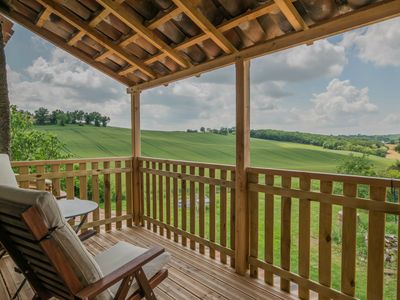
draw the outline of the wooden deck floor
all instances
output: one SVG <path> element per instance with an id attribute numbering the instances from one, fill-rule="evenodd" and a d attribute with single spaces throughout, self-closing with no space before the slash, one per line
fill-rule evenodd
<path id="1" fill-rule="evenodd" d="M 114 230 L 109 233 L 102 233 L 85 242 L 89 251 L 94 254 L 108 248 L 120 240 L 124 240 L 139 246 L 147 247 L 157 244 L 162 245 L 166 250 L 172 254 L 172 259 L 169 265 L 169 276 L 155 291 L 159 299 L 167 300 L 176 299 L 188 300 L 189 299 L 235 299 L 239 300 L 254 299 L 293 299 L 290 295 L 284 293 L 273 287 L 265 285 L 262 281 L 240 276 L 234 273 L 233 269 L 207 257 L 199 254 L 189 249 L 149 231 L 143 228 L 125 228 L 120 231 Z M 0 261 L 0 299 L 8 300 L 15 291 L 22 279 L 22 275 L 17 274 L 13 270 L 13 261 L 7 256 Z M 22 291 L 19 298 L 21 300 L 32 299 L 33 293 L 27 284 Z"/>

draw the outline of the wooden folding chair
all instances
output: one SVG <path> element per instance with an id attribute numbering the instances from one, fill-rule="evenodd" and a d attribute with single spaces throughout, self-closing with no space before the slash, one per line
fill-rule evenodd
<path id="1" fill-rule="evenodd" d="M 36 294 L 34 299 L 48 299 L 55 297 L 59 299 L 106 300 L 116 299 L 121 300 L 130 299 L 156 299 L 153 290 L 159 283 L 167 277 L 168 271 L 162 267 L 169 261 L 169 255 L 161 247 L 154 247 L 149 250 L 137 247 L 122 241 L 94 258 L 86 250 L 76 234 L 62 216 L 54 199 L 49 193 L 29 190 L 17 189 L 12 187 L 0 186 L 0 241 L 29 282 Z"/>

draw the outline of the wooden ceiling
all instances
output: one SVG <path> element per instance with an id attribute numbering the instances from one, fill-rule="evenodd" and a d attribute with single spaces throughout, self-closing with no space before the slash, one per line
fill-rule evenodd
<path id="1" fill-rule="evenodd" d="M 4 15 L 87 63 L 134 90 L 145 89 L 164 84 L 234 63 L 237 58 L 252 58 L 303 44 L 312 44 L 313 41 L 400 15 L 400 0 L 371 2 L 370 0 L 176 0 L 1 0 L 0 11 Z"/>

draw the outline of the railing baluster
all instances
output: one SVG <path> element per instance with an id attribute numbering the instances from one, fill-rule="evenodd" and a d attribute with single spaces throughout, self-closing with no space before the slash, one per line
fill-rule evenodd
<path id="1" fill-rule="evenodd" d="M 110 174 L 104 174 L 104 208 L 105 218 L 106 220 L 111 218 L 111 189 Z M 103 167 L 105 170 L 110 169 L 110 163 L 111 162 L 107 161 L 103 163 Z M 105 225 L 105 230 L 109 232 L 112 228 L 112 227 L 111 223 L 109 223 Z"/>
<path id="2" fill-rule="evenodd" d="M 122 215 L 122 181 L 121 174 L 122 173 L 118 172 L 115 175 L 115 191 L 116 195 L 115 202 L 116 212 L 116 216 L 118 217 Z M 122 224 L 121 220 L 116 222 L 116 226 L 117 230 L 122 228 Z M 115 164 L 115 169 L 120 169 L 121 167 L 121 161 L 116 161 Z"/>
<path id="3" fill-rule="evenodd" d="M 215 208 L 216 210 L 215 199 L 215 186 L 211 184 L 209 184 L 209 196 L 210 200 L 209 209 L 209 229 L 210 241 L 214 243 L 215 241 L 215 223 L 216 213 Z M 210 178 L 215 178 L 215 170 L 211 168 L 210 167 L 209 173 Z M 214 259 L 215 259 L 215 250 L 211 248 L 210 249 L 210 257 Z"/>
<path id="4" fill-rule="evenodd" d="M 259 232 L 258 228 L 259 220 L 258 213 L 259 215 L 259 209 L 258 192 L 254 191 L 249 191 L 248 196 L 250 216 L 250 256 L 258 259 L 258 250 Z M 248 176 L 248 184 L 257 184 L 259 179 L 258 174 L 250 173 Z M 250 263 L 250 276 L 258 279 L 258 267 Z"/>
<path id="5" fill-rule="evenodd" d="M 131 171 L 127 171 L 125 174 L 125 182 L 126 190 L 125 194 L 126 204 L 126 213 L 131 215 L 133 218 L 132 187 L 132 175 Z M 132 168 L 132 160 L 125 160 L 125 168 L 133 169 Z M 133 225 L 132 219 L 127 219 L 126 222 L 126 226 L 128 227 L 132 227 Z M 143 204 L 144 198 L 142 194 L 141 201 L 141 206 L 144 207 L 144 202 Z M 142 166 L 143 168 L 143 163 L 141 160 L 139 163 L 141 168 Z M 143 192 L 143 179 L 141 182 L 141 188 Z M 144 174 L 141 175 L 144 176 Z"/>
<path id="6" fill-rule="evenodd" d="M 195 234 L 196 212 L 196 201 L 195 197 L 196 193 L 195 187 L 195 183 L 192 179 L 190 182 L 190 232 L 191 234 Z M 190 242 L 190 248 L 195 251 L 196 245 L 195 241 L 191 239 Z M 191 175 L 195 175 L 195 168 L 194 166 L 190 166 L 190 173 Z"/>
<path id="7" fill-rule="evenodd" d="M 235 235 L 236 230 L 235 209 L 235 190 L 234 188 L 230 188 L 230 248 L 235 251 Z M 235 268 L 235 260 L 234 256 L 231 256 L 230 260 L 230 264 L 232 268 Z M 234 185 L 235 179 L 235 172 L 231 170 L 231 181 Z"/>
<path id="8" fill-rule="evenodd" d="M 163 177 L 164 176 L 160 175 L 158 177 L 158 186 L 159 214 L 159 221 L 163 223 L 164 221 L 164 196 L 163 181 Z M 161 236 L 165 235 L 164 234 L 164 228 L 160 226 L 159 231 Z M 161 163 L 158 163 L 158 170 L 163 170 L 163 163 L 159 162 Z"/>
<path id="9" fill-rule="evenodd" d="M 178 203 L 179 199 L 178 192 L 178 180 L 175 176 L 175 178 L 173 178 L 173 217 L 174 227 L 177 228 L 178 228 L 179 224 L 179 217 L 178 210 L 179 212 Z M 174 232 L 174 241 L 177 242 L 179 241 L 179 236 L 177 232 Z M 175 163 L 173 166 L 173 172 L 176 173 L 178 172 L 178 167 Z"/>
<path id="10" fill-rule="evenodd" d="M 309 199 L 303 197 L 299 199 L 299 235 L 298 240 L 299 246 L 298 261 L 299 275 L 305 278 L 309 278 L 310 264 L 310 224 L 311 226 L 310 217 L 310 203 Z M 300 177 L 300 189 L 303 191 L 310 191 L 310 179 L 306 177 Z M 298 294 L 299 298 L 304 299 L 309 299 L 309 291 L 305 286 L 300 285 L 298 290 Z"/>
<path id="11" fill-rule="evenodd" d="M 99 189 L 99 176 L 97 175 L 93 175 L 92 178 L 92 200 L 99 204 L 100 200 Z M 93 221 L 98 221 L 100 218 L 100 210 L 98 207 L 93 213 Z M 92 166 L 92 170 L 98 170 L 99 166 L 98 162 L 93 162 L 91 168 Z M 94 230 L 96 230 L 96 232 L 100 232 L 100 226 L 94 226 Z"/>
<path id="12" fill-rule="evenodd" d="M 291 246 L 291 198 L 282 196 L 281 199 L 281 265 L 282 269 L 289 271 L 290 269 L 290 264 L 291 256 L 290 258 Z M 280 286 L 282 291 L 290 292 L 290 281 L 286 279 L 281 277 L 280 282 Z M 291 177 L 283 176 L 282 179 L 282 187 L 289 189 L 291 188 Z"/>
<path id="13" fill-rule="evenodd" d="M 67 199 L 74 199 L 74 177 L 72 176 L 67 176 L 66 179 L 66 187 Z M 67 163 L 69 164 L 66 164 L 66 171 L 68 172 L 72 172 L 74 168 L 72 167 L 75 166 L 71 163 Z"/>
<path id="14" fill-rule="evenodd" d="M 152 206 L 153 204 L 152 211 L 152 218 L 155 220 L 157 220 L 157 176 L 158 175 L 154 174 L 152 176 Z M 153 223 L 153 232 L 157 232 L 157 227 L 156 223 Z M 152 169 L 154 170 L 158 169 L 155 167 L 157 166 L 155 162 L 153 162 L 152 165 Z"/>
<path id="15" fill-rule="evenodd" d="M 368 249 L 367 294 L 367 299 L 383 299 L 384 267 L 384 254 L 385 232 L 385 212 L 370 211 L 369 214 L 368 239 Z M 386 197 L 386 187 L 372 186 L 370 187 L 371 201 L 385 201 Z"/>
<path id="16" fill-rule="evenodd" d="M 39 190 L 45 191 L 46 189 L 45 179 L 37 179 L 36 182 L 36 188 Z M 44 175 L 45 171 L 45 169 L 44 165 L 38 165 L 36 168 L 36 173 L 39 174 Z"/>
<path id="17" fill-rule="evenodd" d="M 171 199 L 170 182 L 170 177 L 166 176 L 165 180 L 166 184 L 166 223 L 169 225 L 171 225 Z M 171 231 L 167 227 L 166 234 L 168 239 L 172 238 L 171 237 Z M 167 172 L 170 172 L 170 164 L 166 163 L 166 165 L 165 167 Z"/>
<path id="18" fill-rule="evenodd" d="M 205 200 L 204 183 L 200 182 L 199 185 L 199 236 L 203 238 L 204 238 L 205 234 Z M 199 252 L 202 254 L 206 253 L 205 252 L 205 248 L 203 244 L 199 244 Z M 199 171 L 199 175 L 200 177 L 204 177 L 204 168 L 200 166 Z"/>
<path id="19" fill-rule="evenodd" d="M 265 230 L 264 249 L 265 261 L 269 264 L 273 265 L 274 239 L 274 195 L 265 193 L 265 225 L 264 232 Z M 274 284 L 273 273 L 265 269 L 264 276 L 264 281 L 272 286 Z M 274 183 L 274 175 L 265 175 L 265 185 L 269 187 L 273 187 Z"/>
<path id="20" fill-rule="evenodd" d="M 152 192 L 151 193 L 150 184 L 150 174 L 148 173 L 146 173 L 146 215 L 149 219 L 151 216 L 151 200 L 150 200 Z M 148 219 L 147 222 L 147 229 L 151 230 L 150 229 L 151 227 L 151 223 Z M 148 160 L 146 163 L 146 169 L 150 170 L 150 163 Z"/>
<path id="21" fill-rule="evenodd" d="M 182 222 L 181 227 L 183 231 L 186 231 L 187 225 L 187 193 L 186 191 L 187 187 L 186 180 L 182 179 L 181 182 L 181 206 Z M 182 245 L 186 246 L 187 244 L 187 240 L 185 236 L 182 236 Z M 181 173 L 184 174 L 186 173 L 186 167 L 185 165 L 181 165 Z"/>
<path id="22" fill-rule="evenodd" d="M 319 224 L 319 268 L 318 266 L 319 274 L 319 282 L 324 285 L 330 287 L 331 285 L 331 275 L 332 245 L 332 238 L 331 234 L 332 230 L 332 205 L 328 203 L 320 203 Z M 320 181 L 320 192 L 329 195 L 333 194 L 332 193 L 332 181 Z M 328 298 L 324 296 L 320 295 L 319 299 L 323 300 L 327 300 Z"/>
<path id="23" fill-rule="evenodd" d="M 52 192 L 55 197 L 60 197 L 61 193 L 61 189 L 60 180 L 59 178 L 55 178 L 53 179 L 52 180 Z M 60 165 L 58 164 L 55 164 L 51 165 L 51 172 L 54 174 L 56 174 L 60 172 Z"/>
<path id="24" fill-rule="evenodd" d="M 227 191 L 226 187 L 224 185 L 220 186 L 220 244 L 224 247 L 226 247 L 227 233 Z M 227 174 L 226 170 L 220 170 L 220 177 L 223 182 L 227 179 Z M 224 264 L 228 263 L 227 262 L 227 258 L 225 253 L 221 252 L 220 255 L 220 261 Z"/>
<path id="25" fill-rule="evenodd" d="M 350 296 L 355 296 L 355 275 L 356 253 L 356 226 L 357 220 L 356 209 L 349 207 L 343 207 L 342 226 L 342 256 L 341 283 L 341 288 L 342 292 Z M 355 197 L 357 193 L 357 185 L 352 183 L 345 182 L 343 186 L 343 192 L 345 196 L 350 197 Z"/>
<path id="26" fill-rule="evenodd" d="M 86 175 L 83 175 L 79 176 L 79 195 L 80 199 L 88 199 L 87 186 L 87 177 Z M 86 163 L 79 163 L 79 170 L 81 171 L 85 171 L 87 170 Z M 86 229 L 85 229 L 80 230 L 85 233 Z"/>
<path id="27" fill-rule="evenodd" d="M 19 166 L 19 171 L 20 175 L 25 175 L 29 174 L 29 167 L 27 166 L 21 166 L 20 168 Z M 29 180 L 27 181 L 23 181 L 19 182 L 19 184 L 21 188 L 25 188 L 25 189 L 29 188 Z"/>

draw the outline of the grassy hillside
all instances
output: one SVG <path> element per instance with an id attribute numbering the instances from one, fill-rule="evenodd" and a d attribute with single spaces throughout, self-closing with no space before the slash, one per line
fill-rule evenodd
<path id="1" fill-rule="evenodd" d="M 235 137 L 212 134 L 177 132 L 142 131 L 142 155 L 147 156 L 175 159 L 233 164 L 235 160 Z M 335 172 L 338 164 L 349 152 L 327 150 L 320 147 L 286 142 L 251 139 L 251 158 L 253 166 L 296 169 L 315 171 Z M 67 145 L 67 149 L 76 157 L 96 157 L 129 155 L 131 150 L 129 129 L 111 127 L 103 128 L 88 126 L 69 125 L 64 127 L 58 126 L 38 126 L 37 129 L 54 132 Z M 377 169 L 385 169 L 392 161 L 370 155 Z"/>

